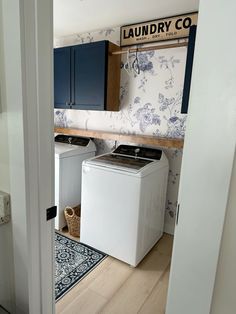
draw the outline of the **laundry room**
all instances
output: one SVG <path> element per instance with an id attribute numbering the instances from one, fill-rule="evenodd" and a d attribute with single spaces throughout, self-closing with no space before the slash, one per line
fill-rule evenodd
<path id="1" fill-rule="evenodd" d="M 189 40 L 190 28 L 196 27 L 198 2 L 193 0 L 191 8 L 176 14 L 155 17 L 123 19 L 123 23 L 98 27 L 96 23 L 88 29 L 79 24 L 73 30 L 66 19 L 63 20 L 63 0 L 59 7 L 55 3 L 54 32 L 54 105 L 55 141 L 55 181 L 56 191 L 55 198 L 59 213 L 55 219 L 56 237 L 56 308 L 59 313 L 74 306 L 82 306 L 91 291 L 103 305 L 100 307 L 112 314 L 117 305 L 112 306 L 113 302 L 118 303 L 123 293 L 121 287 L 134 270 L 144 267 L 149 263 L 155 263 L 155 249 L 165 256 L 164 261 L 160 259 L 162 265 L 155 264 L 153 269 L 161 267 L 167 288 L 172 245 L 178 205 L 178 195 L 182 156 L 187 117 L 188 94 L 191 80 L 188 76 L 192 66 L 191 52 L 193 39 Z M 78 264 L 72 260 L 68 249 L 77 242 L 86 245 L 76 249 L 85 252 Z M 143 294 L 135 308 L 144 311 L 150 306 L 149 302 L 145 303 Z M 159 283 L 160 277 L 157 271 L 154 276 L 155 280 L 149 283 L 151 289 Z M 126 306 L 133 306 L 128 299 L 122 311 L 127 313 Z M 82 11 L 87 1 L 81 1 L 78 5 Z M 136 291 L 132 284 L 129 291 L 130 297 Z M 87 262 L 87 255 L 96 256 L 94 260 Z M 76 298 L 77 302 L 70 306 L 70 297 Z M 111 293 L 105 289 L 111 289 L 116 297 L 112 300 Z M 98 291 L 103 283 L 105 292 Z M 78 276 L 70 276 L 76 270 Z M 83 283 L 86 287 L 87 295 L 83 289 Z M 150 260 L 144 257 L 149 253 Z M 161 307 L 165 304 L 165 295 Z M 112 278 L 116 278 L 111 285 Z"/>
<path id="2" fill-rule="evenodd" d="M 210 314 L 235 313 L 235 231 L 235 190 L 236 179 L 235 133 L 236 43 L 224 35 L 234 28 L 235 1 L 170 0 L 163 1 L 63 0 L 8 0 L 0 2 L 0 258 L 0 313 L 83 314 Z"/>
<path id="3" fill-rule="evenodd" d="M 174 219 L 177 201 L 178 186 L 181 164 L 183 140 L 185 132 L 187 114 L 181 114 L 182 98 L 185 73 L 185 69 L 187 50 L 187 46 L 183 47 L 171 48 L 160 50 L 152 50 L 137 53 L 138 63 L 141 72 L 138 75 L 132 68 L 128 70 L 125 67 L 128 62 L 131 64 L 135 61 L 135 53 L 129 53 L 122 55 L 121 65 L 120 94 L 120 104 L 118 112 L 110 111 L 99 111 L 62 109 L 56 108 L 54 112 L 55 124 L 58 132 L 60 128 L 66 128 L 79 129 L 91 131 L 101 131 L 124 135 L 144 135 L 154 137 L 161 137 L 180 140 L 175 143 L 168 143 L 168 148 L 164 147 L 164 151 L 168 158 L 170 165 L 167 198 L 167 204 L 165 216 L 165 231 L 171 234 L 174 232 Z M 119 45 L 120 37 L 120 27 L 117 27 L 93 32 L 73 35 L 60 38 L 55 38 L 55 47 L 62 47 L 82 44 L 105 40 L 112 42 Z M 108 140 L 97 139 L 94 135 L 94 141 L 96 145 L 97 154 L 102 154 L 113 150 L 120 142 L 119 140 L 107 139 Z M 180 42 L 187 42 L 183 38 Z M 109 138 L 109 134 L 102 135 Z"/>

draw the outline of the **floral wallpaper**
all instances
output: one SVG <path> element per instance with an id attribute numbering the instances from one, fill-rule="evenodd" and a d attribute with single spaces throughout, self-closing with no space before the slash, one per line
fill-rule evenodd
<path id="1" fill-rule="evenodd" d="M 184 138 L 186 119 L 186 115 L 180 113 L 183 87 L 187 47 L 169 49 L 156 50 L 134 53 L 130 53 L 122 56 L 121 69 L 120 100 L 120 112 L 115 112 L 80 110 L 63 110 L 55 109 L 55 125 L 63 127 L 70 127 L 118 132 L 120 133 L 133 134 L 154 135 L 167 137 Z M 165 232 L 173 234 L 174 232 L 175 219 L 182 154 L 182 150 L 168 149 L 164 149 L 169 161 L 170 165 L 165 218 Z M 61 38 L 55 38 L 54 47 L 60 47 L 107 39 L 119 45 L 120 31 L 120 27 L 116 28 L 103 30 L 91 33 L 77 34 Z M 119 144 L 113 141 L 109 141 L 95 140 L 98 154 L 110 151 Z"/>

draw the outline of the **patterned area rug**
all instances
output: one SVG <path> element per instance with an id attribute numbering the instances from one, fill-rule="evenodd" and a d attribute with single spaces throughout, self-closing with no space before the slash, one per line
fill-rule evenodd
<path id="1" fill-rule="evenodd" d="M 97 250 L 86 245 L 70 239 L 56 232 L 55 235 L 55 258 L 56 264 L 55 268 L 56 272 L 55 277 L 55 297 L 57 301 L 85 276 L 99 264 L 107 255 Z"/>

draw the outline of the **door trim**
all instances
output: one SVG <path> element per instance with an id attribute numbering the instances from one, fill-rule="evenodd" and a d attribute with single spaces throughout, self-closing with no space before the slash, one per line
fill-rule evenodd
<path id="1" fill-rule="evenodd" d="M 46 221 L 46 209 L 54 204 L 54 161 L 53 128 L 53 99 L 52 95 L 53 87 L 52 81 L 53 23 L 52 0 L 10 0 L 2 2 L 4 34 L 4 59 L 6 87 L 6 102 L 8 118 L 10 177 L 11 184 L 10 188 L 11 198 L 13 234 L 14 271 L 15 281 L 15 313 L 54 313 L 54 295 L 53 244 L 54 234 L 53 221 Z"/>

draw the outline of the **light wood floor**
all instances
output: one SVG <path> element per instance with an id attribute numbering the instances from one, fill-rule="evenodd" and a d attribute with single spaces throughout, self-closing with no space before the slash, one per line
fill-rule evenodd
<path id="1" fill-rule="evenodd" d="M 152 250 L 138 266 L 134 268 L 112 257 L 108 257 L 72 289 L 62 298 L 56 304 L 56 314 L 75 314 L 79 313 L 84 314 L 143 314 L 165 314 L 165 308 L 172 248 L 173 237 L 165 233 L 161 240 L 155 246 Z"/>

